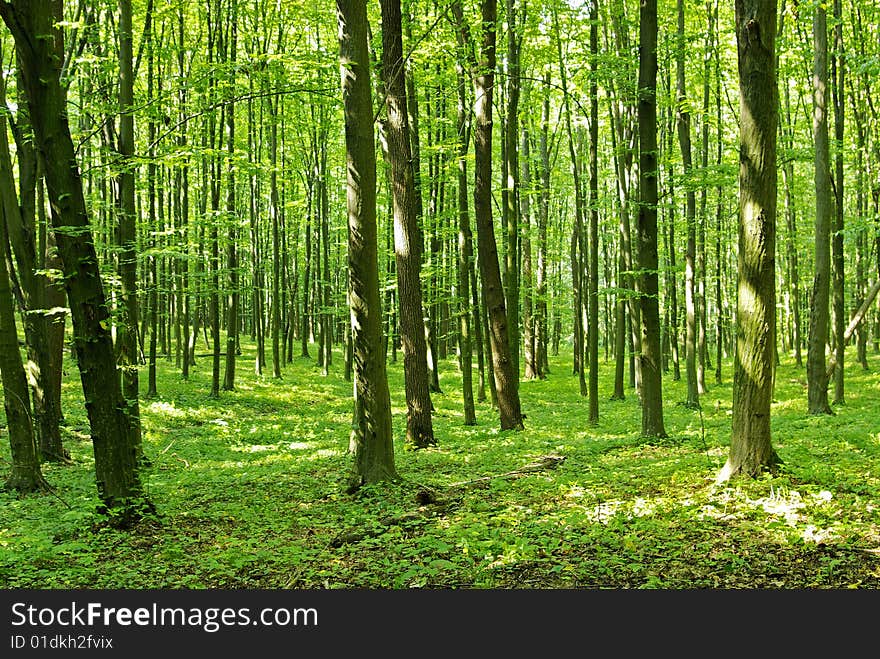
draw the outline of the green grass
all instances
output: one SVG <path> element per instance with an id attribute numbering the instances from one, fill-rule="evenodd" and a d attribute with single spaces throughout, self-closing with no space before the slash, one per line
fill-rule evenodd
<path id="1" fill-rule="evenodd" d="M 282 382 L 253 375 L 253 347 L 245 344 L 236 391 L 209 399 L 210 360 L 201 357 L 188 383 L 165 361 L 160 362 L 159 399 L 141 401 L 145 448 L 153 464 L 142 477 L 159 513 L 128 532 L 108 528 L 97 514 L 92 452 L 76 369 L 68 365 L 64 388 L 65 440 L 75 464 L 43 466 L 55 494 L 22 497 L 0 492 L 0 586 L 7 588 L 785 588 L 877 588 L 880 584 L 880 384 L 880 356 L 871 355 L 872 374 L 847 363 L 847 402 L 834 417 L 808 417 L 804 373 L 786 362 L 778 370 L 773 416 L 773 442 L 785 465 L 779 474 L 717 486 L 713 480 L 727 455 L 731 404 L 730 363 L 725 364 L 725 382 L 703 396 L 703 416 L 678 404 L 686 398 L 685 384 L 664 377 L 665 420 L 669 438 L 658 442 L 641 439 L 638 399 L 628 388 L 626 401 L 611 402 L 613 363 L 600 365 L 600 424 L 590 427 L 567 354 L 553 359 L 548 380 L 523 382 L 520 389 L 526 420 L 525 432 L 499 432 L 497 416 L 488 403 L 478 404 L 476 428 L 462 426 L 460 382 L 454 359 L 441 362 L 442 394 L 434 394 L 436 449 L 403 451 L 405 416 L 401 361 L 389 365 L 397 464 L 404 483 L 366 488 L 353 496 L 341 493 L 348 457 L 351 385 L 341 378 L 342 361 L 338 353 L 328 378 L 307 358 L 287 365 Z M 513 471 L 548 453 L 566 457 L 556 469 L 447 490 L 450 484 Z M 419 484 L 439 492 L 440 504 L 419 504 Z M 9 450 L 4 438 L 0 464 L 9 466 Z M 347 533 L 352 542 L 335 542 Z"/>

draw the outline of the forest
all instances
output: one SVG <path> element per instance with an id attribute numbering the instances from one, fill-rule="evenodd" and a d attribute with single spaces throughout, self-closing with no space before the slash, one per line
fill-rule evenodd
<path id="1" fill-rule="evenodd" d="M 0 0 L 0 368 L 4 405 L 0 418 L 0 586 L 9 589 L 877 589 L 880 579 L 880 8 L 873 0 L 563 0 L 218 0 Z"/>

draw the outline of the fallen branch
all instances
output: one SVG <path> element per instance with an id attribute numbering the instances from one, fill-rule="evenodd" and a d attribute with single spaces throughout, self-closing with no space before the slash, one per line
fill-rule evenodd
<path id="1" fill-rule="evenodd" d="M 486 476 L 475 479 L 460 482 L 449 485 L 447 489 L 465 488 L 480 485 L 496 479 L 502 479 L 517 478 L 532 473 L 554 469 L 565 460 L 565 456 L 545 455 L 538 459 L 538 461 L 531 463 L 521 468 L 501 474 Z"/>
<path id="2" fill-rule="evenodd" d="M 854 315 L 844 333 L 843 342 L 844 346 L 849 341 L 853 334 L 864 318 L 874 299 L 880 291 L 880 279 L 879 277 L 866 296 L 861 305 Z M 829 379 L 833 374 L 836 367 L 836 352 L 832 351 L 830 357 L 826 375 Z"/>

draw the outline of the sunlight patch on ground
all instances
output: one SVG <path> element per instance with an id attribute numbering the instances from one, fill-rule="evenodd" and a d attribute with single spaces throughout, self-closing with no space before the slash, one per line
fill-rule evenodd
<path id="1" fill-rule="evenodd" d="M 188 413 L 184 410 L 180 410 L 170 403 L 162 401 L 156 401 L 151 403 L 147 406 L 147 410 L 152 413 L 161 414 L 174 418 L 181 417 L 185 417 Z"/>

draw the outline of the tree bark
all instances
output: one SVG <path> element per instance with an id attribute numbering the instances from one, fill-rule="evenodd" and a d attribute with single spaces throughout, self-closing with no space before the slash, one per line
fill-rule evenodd
<path id="1" fill-rule="evenodd" d="M 432 407 L 429 389 L 420 276 L 422 252 L 422 238 L 415 206 L 416 193 L 411 162 L 412 157 L 407 108 L 407 100 L 403 54 L 402 27 L 400 0 L 381 0 L 382 24 L 382 68 L 385 80 L 385 103 L 387 112 L 386 135 L 390 163 L 394 225 L 394 247 L 398 290 L 400 338 L 403 352 L 405 389 L 407 412 L 406 444 L 417 449 L 437 444 L 431 416 Z"/>
<path id="2" fill-rule="evenodd" d="M 775 56 L 776 0 L 735 0 L 740 90 L 740 159 L 739 182 L 740 192 L 737 324 L 738 329 L 734 381 L 731 446 L 728 460 L 716 478 L 720 483 L 740 474 L 754 476 L 780 462 L 771 444 L 770 410 L 775 376 L 775 232 L 777 191 L 776 144 L 778 106 Z"/>
<path id="3" fill-rule="evenodd" d="M 121 168 L 117 181 L 118 237 L 118 268 L 122 290 L 121 318 L 117 328 L 117 343 L 122 376 L 122 388 L 128 415 L 132 418 L 132 440 L 139 460 L 144 459 L 139 417 L 139 343 L 138 339 L 139 307 L 137 288 L 137 251 L 134 148 L 135 144 L 133 96 L 134 91 L 132 15 L 131 0 L 119 0 L 119 133 L 118 152 Z"/>
<path id="4" fill-rule="evenodd" d="M 478 256 L 485 303 L 489 320 L 488 330 L 494 381 L 502 430 L 521 430 L 524 426 L 518 390 L 518 379 L 513 367 L 507 326 L 508 320 L 492 217 L 491 175 L 492 157 L 492 100 L 496 60 L 497 0 L 481 0 L 481 15 L 483 23 L 482 61 L 473 70 L 475 93 L 475 179 L 473 195 L 478 235 Z M 460 1 L 456 0 L 452 6 L 460 30 L 465 31 Z M 468 34 L 465 43 L 471 41 Z"/>
<path id="5" fill-rule="evenodd" d="M 808 395 L 808 410 L 810 414 L 832 414 L 828 399 L 828 383 L 825 354 L 829 331 L 829 297 L 831 266 L 830 230 L 831 224 L 831 191 L 827 113 L 828 57 L 826 11 L 820 4 L 815 10 L 813 30 L 814 34 L 814 108 L 813 114 L 816 204 L 814 248 L 815 252 L 815 271 L 811 304 L 811 316 L 807 365 Z"/>
<path id="6" fill-rule="evenodd" d="M 370 61 L 368 49 L 366 0 L 337 0 L 341 81 L 344 112 L 347 178 L 349 301 L 351 313 L 354 377 L 354 413 L 349 448 L 354 460 L 348 482 L 350 492 L 364 485 L 398 478 L 394 458 L 390 403 L 382 330 L 382 317 L 377 258 L 376 195 L 376 169 L 370 77 Z"/>
<path id="7" fill-rule="evenodd" d="M 685 77 L 685 59 L 686 53 L 684 0 L 677 0 L 678 20 L 678 45 L 676 61 L 677 65 L 677 96 L 676 100 L 678 137 L 682 158 L 686 192 L 687 244 L 685 262 L 685 291 L 686 325 L 685 351 L 686 355 L 687 408 L 698 409 L 700 405 L 697 372 L 698 357 L 697 353 L 698 343 L 697 339 L 699 318 L 696 300 L 695 262 L 696 258 L 696 197 L 693 185 L 689 180 L 693 168 L 692 157 L 691 120 L 686 92 Z"/>
<path id="8" fill-rule="evenodd" d="M 666 437 L 663 409 L 658 288 L 657 212 L 658 194 L 657 169 L 657 121 L 656 98 L 657 62 L 657 0 L 642 0 L 640 7 L 640 50 L 638 87 L 639 171 L 640 185 L 638 227 L 638 246 L 640 279 L 641 351 L 639 361 L 641 369 L 642 435 L 646 437 Z"/>
<path id="9" fill-rule="evenodd" d="M 92 435 L 98 492 L 105 506 L 113 512 L 115 524 L 126 525 L 139 518 L 151 505 L 143 493 L 136 458 L 133 426 L 139 420 L 127 414 L 109 328 L 109 314 L 88 219 L 83 190 L 67 119 L 65 91 L 60 82 L 61 53 L 56 48 L 61 44 L 51 0 L 0 2 L 0 14 L 12 33 L 22 62 L 23 83 L 30 107 L 37 147 L 44 164 L 49 198 L 55 211 L 52 215 L 74 327 L 74 343 Z"/>
<path id="10" fill-rule="evenodd" d="M 598 395 L 598 358 L 599 328 L 598 309 L 599 305 L 598 284 L 598 247 L 599 243 L 598 232 L 599 209 L 598 188 L 598 29 L 598 0 L 592 0 L 590 7 L 590 67 L 591 73 L 590 92 L 589 163 L 590 214 L 589 218 L 588 257 L 589 261 L 587 286 L 588 310 L 587 355 L 589 362 L 588 401 L 588 423 L 594 425 L 598 423 L 599 414 Z"/>
<path id="11" fill-rule="evenodd" d="M 471 329 L 473 316 L 471 312 L 470 289 L 471 274 L 473 270 L 473 239 L 470 220 L 467 177 L 467 156 L 470 140 L 470 125 L 467 98 L 465 69 L 462 63 L 464 58 L 460 55 L 456 64 L 457 84 L 457 119 L 458 141 L 457 184 L 458 234 L 458 273 L 457 285 L 459 305 L 459 355 L 462 378 L 464 425 L 476 425 L 473 386 L 473 345 Z M 477 342 L 478 356 L 482 356 L 481 344 Z M 485 390 L 481 386 L 482 400 L 485 400 Z"/>
<path id="12" fill-rule="evenodd" d="M 834 327 L 833 355 L 837 365 L 834 375 L 834 396 L 833 401 L 835 405 L 845 403 L 844 371 L 845 341 L 844 336 L 846 321 L 845 315 L 844 230 L 844 125 L 845 116 L 844 89 L 845 77 L 842 11 L 841 0 L 834 0 L 833 4 L 834 20 L 834 53 L 831 63 L 832 85 L 831 84 L 835 121 L 835 139 L 836 147 L 833 190 L 835 198 L 835 212 L 833 218 L 832 259 L 832 288 Z"/>

